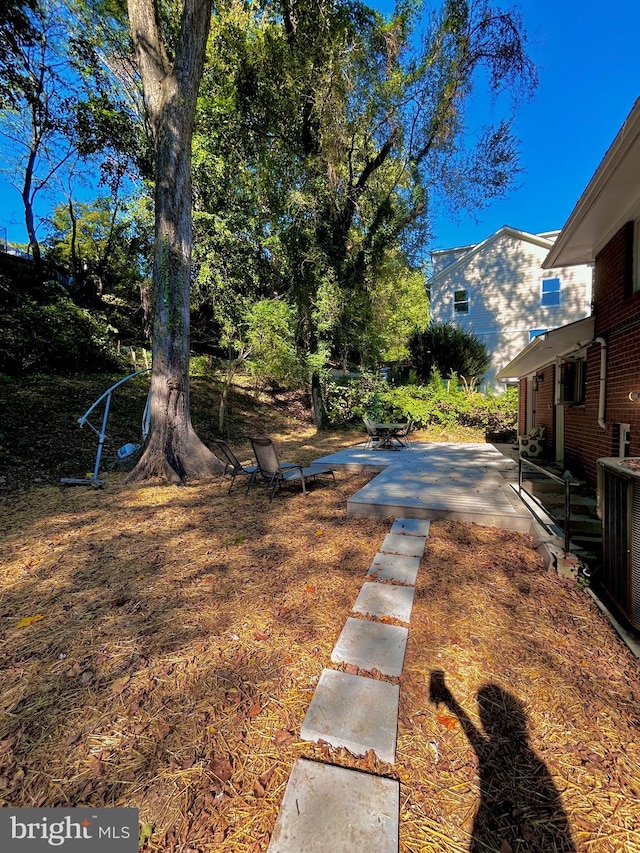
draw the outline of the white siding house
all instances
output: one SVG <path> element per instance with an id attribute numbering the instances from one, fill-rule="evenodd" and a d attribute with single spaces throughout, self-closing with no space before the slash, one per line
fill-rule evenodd
<path id="1" fill-rule="evenodd" d="M 430 282 L 431 318 L 434 323 L 451 323 L 474 333 L 487 347 L 492 357 L 491 366 L 482 384 L 499 391 L 505 387 L 496 378 L 496 373 L 503 367 L 538 334 L 589 316 L 591 312 L 591 294 L 592 268 L 586 265 L 543 270 L 541 266 L 552 246 L 559 231 L 531 234 L 505 226 L 479 244 L 431 252 L 433 270 Z"/>

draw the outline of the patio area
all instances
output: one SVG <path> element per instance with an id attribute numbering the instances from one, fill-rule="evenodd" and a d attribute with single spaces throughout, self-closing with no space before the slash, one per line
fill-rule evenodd
<path id="1" fill-rule="evenodd" d="M 314 461 L 313 465 L 329 465 L 337 470 L 360 471 L 380 471 L 379 475 L 351 497 L 347 505 L 347 516 L 395 517 L 456 520 L 530 533 L 534 517 L 511 486 L 518 480 L 517 449 L 513 446 L 473 443 L 439 443 L 415 442 L 411 448 L 404 447 L 394 450 L 384 450 L 357 445 Z"/>

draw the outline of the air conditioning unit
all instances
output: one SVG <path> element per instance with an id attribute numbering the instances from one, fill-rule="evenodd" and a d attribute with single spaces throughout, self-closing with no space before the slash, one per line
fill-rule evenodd
<path id="1" fill-rule="evenodd" d="M 613 602 L 636 629 L 640 630 L 640 457 L 626 458 L 602 458 L 598 460 L 599 491 L 603 529 L 603 566 L 601 578 L 605 590 Z"/>

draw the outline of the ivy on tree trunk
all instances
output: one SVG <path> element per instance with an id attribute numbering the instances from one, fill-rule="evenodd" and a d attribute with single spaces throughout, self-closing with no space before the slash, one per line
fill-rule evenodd
<path id="1" fill-rule="evenodd" d="M 150 402 L 151 420 L 150 434 L 142 456 L 128 478 L 129 482 L 160 479 L 178 482 L 210 475 L 221 471 L 220 461 L 199 439 L 191 423 L 189 402 L 190 298 L 192 227 L 191 145 L 196 104 L 211 16 L 211 0 L 184 0 L 180 32 L 175 49 L 175 58 L 171 61 L 161 29 L 157 0 L 128 0 L 129 19 L 155 144 L 155 235 L 153 281 L 153 359 Z"/>

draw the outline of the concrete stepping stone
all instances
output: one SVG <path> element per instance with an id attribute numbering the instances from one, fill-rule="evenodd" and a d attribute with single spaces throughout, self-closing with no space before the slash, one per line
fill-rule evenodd
<path id="1" fill-rule="evenodd" d="M 385 536 L 380 551 L 383 553 L 390 553 L 408 556 L 413 556 L 422 557 L 424 550 L 426 538 L 422 536 L 408 536 L 401 534 L 390 533 Z"/>
<path id="2" fill-rule="evenodd" d="M 417 519 L 397 518 L 393 524 L 390 531 L 391 534 L 401 534 L 419 536 L 427 538 L 429 534 L 431 520 L 425 519 Z"/>
<path id="3" fill-rule="evenodd" d="M 366 582 L 362 587 L 353 608 L 354 612 L 370 615 L 380 618 L 387 616 L 405 622 L 409 624 L 415 590 L 411 587 L 401 586 L 371 582 Z"/>
<path id="4" fill-rule="evenodd" d="M 321 739 L 336 747 L 345 747 L 354 754 L 362 756 L 371 748 L 381 760 L 391 763 L 395 761 L 399 691 L 398 685 L 328 669 L 324 669 L 321 675 L 302 726 L 300 735 L 303 740 L 316 742 Z"/>
<path id="5" fill-rule="evenodd" d="M 394 676 L 401 676 L 406 649 L 408 629 L 398 626 L 366 621 L 349 617 L 334 649 L 331 655 L 332 662 L 353 664 L 365 670 L 378 669 L 383 675 Z"/>
<path id="6" fill-rule="evenodd" d="M 399 781 L 371 775 L 346 768 L 323 764 L 305 759 L 298 759 L 291 774 L 267 853 L 353 853 L 357 851 L 371 851 L 377 853 L 397 853 L 399 846 Z"/>
<path id="7" fill-rule="evenodd" d="M 374 558 L 367 575 L 375 577 L 380 580 L 389 580 L 405 584 L 415 585 L 420 565 L 421 558 L 417 556 L 408 556 L 396 554 L 384 554 L 379 552 Z"/>

